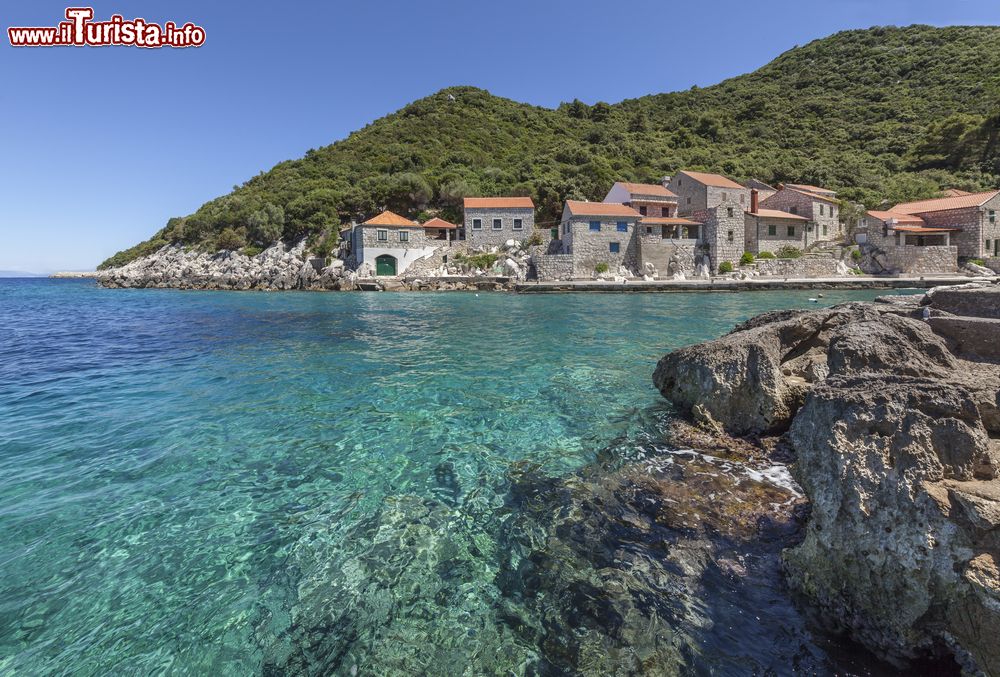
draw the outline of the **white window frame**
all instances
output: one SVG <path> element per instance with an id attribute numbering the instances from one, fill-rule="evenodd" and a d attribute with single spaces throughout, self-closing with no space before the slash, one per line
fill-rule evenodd
<path id="1" fill-rule="evenodd" d="M 388 229 L 377 229 L 377 241 L 382 242 L 388 242 Z"/>
<path id="2" fill-rule="evenodd" d="M 474 218 L 473 220 L 472 218 L 472 229 L 475 230 L 481 230 L 482 228 L 482 219 L 478 218 Z"/>
<path id="3" fill-rule="evenodd" d="M 502 218 L 493 218 L 492 221 L 492 230 L 497 231 L 503 228 Z"/>
<path id="4" fill-rule="evenodd" d="M 519 218 L 514 218 L 512 226 L 513 230 L 523 230 L 523 219 Z"/>
<path id="5" fill-rule="evenodd" d="M 409 242 L 409 231 L 403 230 L 398 231 L 398 237 L 400 242 Z"/>

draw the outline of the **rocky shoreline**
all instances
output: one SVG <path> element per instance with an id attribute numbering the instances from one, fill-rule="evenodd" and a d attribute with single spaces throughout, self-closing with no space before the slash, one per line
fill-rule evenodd
<path id="1" fill-rule="evenodd" d="M 795 458 L 792 470 L 812 506 L 802 542 L 783 551 L 786 580 L 823 614 L 827 621 L 884 659 L 899 665 L 920 656 L 950 654 L 970 673 L 1000 674 L 1000 469 L 1000 288 L 969 285 L 964 288 L 940 288 L 920 297 L 887 297 L 884 303 L 851 303 L 824 310 L 771 312 L 751 319 L 720 339 L 674 351 L 660 360 L 653 379 L 660 392 L 721 445 L 742 445 L 748 439 L 786 445 Z"/>

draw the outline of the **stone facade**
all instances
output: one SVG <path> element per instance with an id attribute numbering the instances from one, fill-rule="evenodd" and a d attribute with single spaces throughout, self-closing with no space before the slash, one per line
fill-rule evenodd
<path id="1" fill-rule="evenodd" d="M 748 213 L 745 217 L 745 250 L 754 253 L 768 252 L 775 253 L 786 247 L 794 247 L 801 250 L 805 248 L 805 244 L 807 229 L 807 221 L 789 218 L 777 218 L 766 216 L 758 216 Z"/>
<path id="2" fill-rule="evenodd" d="M 538 280 L 543 281 L 561 281 L 572 280 L 574 276 L 573 256 L 569 254 L 534 254 L 531 259 Z"/>
<path id="3" fill-rule="evenodd" d="M 564 210 L 561 228 L 563 247 L 563 253 L 572 255 L 574 263 L 574 276 L 579 277 L 592 277 L 598 264 L 603 263 L 607 264 L 610 272 L 615 273 L 621 265 L 630 271 L 637 272 L 639 260 L 636 233 L 637 218 L 628 216 L 592 216 L 571 214 L 567 206 Z M 592 230 L 591 223 L 598 225 L 599 230 Z M 616 243 L 618 251 L 611 251 Z M 619 230 L 621 224 L 626 230 Z"/>
<path id="4" fill-rule="evenodd" d="M 377 257 L 385 255 L 393 256 L 396 260 L 397 275 L 402 275 L 412 263 L 431 254 L 440 246 L 447 246 L 444 242 L 428 239 L 423 228 L 418 226 L 406 227 L 360 224 L 353 229 L 351 237 L 352 242 L 351 247 L 353 258 L 358 266 L 366 263 L 375 268 Z"/>
<path id="5" fill-rule="evenodd" d="M 960 232 L 952 233 L 952 241 L 958 248 L 958 256 L 965 258 L 982 258 L 986 256 L 1000 254 L 1000 193 L 982 206 L 922 213 L 917 214 L 924 219 L 928 227 L 960 227 Z M 987 241 L 990 245 L 987 252 Z"/>
<path id="6" fill-rule="evenodd" d="M 535 230 L 534 209 L 518 207 L 504 208 L 473 208 L 467 207 L 464 211 L 464 226 L 467 242 L 472 246 L 499 246 L 510 240 L 525 241 L 531 237 Z M 540 233 L 544 241 L 548 241 L 550 236 L 547 230 Z M 494 221 L 499 221 L 499 229 L 494 226 Z"/>
<path id="7" fill-rule="evenodd" d="M 839 204 L 834 200 L 806 192 L 784 187 L 774 194 L 760 201 L 760 207 L 791 213 L 806 218 L 809 223 L 804 231 L 801 248 L 805 248 L 817 242 L 843 239 L 844 232 L 839 221 Z"/>
<path id="8" fill-rule="evenodd" d="M 713 273 L 718 271 L 719 264 L 727 260 L 735 266 L 744 252 L 745 236 L 745 219 L 743 205 L 732 199 L 727 202 L 722 202 L 713 208 L 692 213 L 691 219 L 703 223 L 702 244 L 706 247 L 709 267 Z"/>
<path id="9" fill-rule="evenodd" d="M 708 185 L 687 173 L 680 172 L 668 182 L 667 188 L 678 196 L 678 215 L 687 216 L 711 209 L 721 204 L 735 203 L 742 211 L 749 207 L 750 190 L 737 185 L 727 186 L 720 186 Z"/>
<path id="10" fill-rule="evenodd" d="M 678 226 L 648 225 L 640 222 L 637 231 L 639 262 L 639 272 L 645 273 L 646 264 L 653 265 L 659 278 L 666 278 L 678 273 L 689 275 L 694 272 L 700 252 L 698 239 L 700 226 L 690 226 L 683 230 Z M 680 237 L 685 235 L 694 237 Z"/>

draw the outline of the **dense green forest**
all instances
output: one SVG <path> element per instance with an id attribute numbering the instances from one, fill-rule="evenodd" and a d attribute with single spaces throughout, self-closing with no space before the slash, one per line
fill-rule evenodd
<path id="1" fill-rule="evenodd" d="M 680 168 L 721 172 L 741 181 L 752 177 L 771 183 L 791 180 L 839 189 L 842 199 L 870 206 L 934 196 L 947 186 L 971 190 L 1000 186 L 1000 49 L 1000 27 L 908 27 L 846 31 L 791 50 L 757 71 L 705 88 L 643 97 L 614 104 L 571 102 L 552 110 L 500 98 L 473 87 L 453 87 L 414 102 L 335 143 L 261 173 L 226 195 L 207 203 L 191 216 L 174 218 L 149 240 L 106 260 L 101 267 L 117 266 L 169 243 L 256 250 L 281 238 L 292 241 L 308 235 L 317 250 L 331 248 L 340 224 L 368 217 L 385 207 L 417 219 L 433 213 L 458 220 L 463 196 L 511 194 L 534 196 L 542 223 L 558 218 L 564 198 L 601 199 L 615 179 L 656 182 Z"/>

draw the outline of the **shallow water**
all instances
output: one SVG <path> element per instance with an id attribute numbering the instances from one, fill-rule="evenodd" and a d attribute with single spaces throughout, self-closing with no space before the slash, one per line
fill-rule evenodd
<path id="1" fill-rule="evenodd" d="M 577 473 L 602 456 L 620 464 L 648 457 L 663 463 L 662 430 L 672 414 L 649 380 L 656 362 L 669 349 L 713 337 L 762 310 L 808 306 L 813 292 L 528 295 L 451 293 L 245 293 L 99 289 L 89 281 L 0 279 L 0 673 L 149 673 L 194 674 L 435 672 L 445 674 L 558 672 L 559 622 L 538 633 L 519 628 L 546 614 L 545 602 L 505 584 L 520 548 L 535 548 L 525 530 L 545 541 L 567 504 L 544 503 L 529 510 L 512 497 L 520 484 L 578 486 Z M 815 633 L 790 602 L 777 576 L 766 574 L 734 597 L 709 575 L 697 587 L 703 628 L 678 616 L 670 635 L 684 638 L 677 665 L 691 672 L 780 669 L 799 656 L 814 671 L 844 665 L 834 640 Z M 726 471 L 778 486 L 786 480 L 780 469 L 746 468 Z M 875 292 L 826 292 L 821 304 L 873 298 Z"/>

